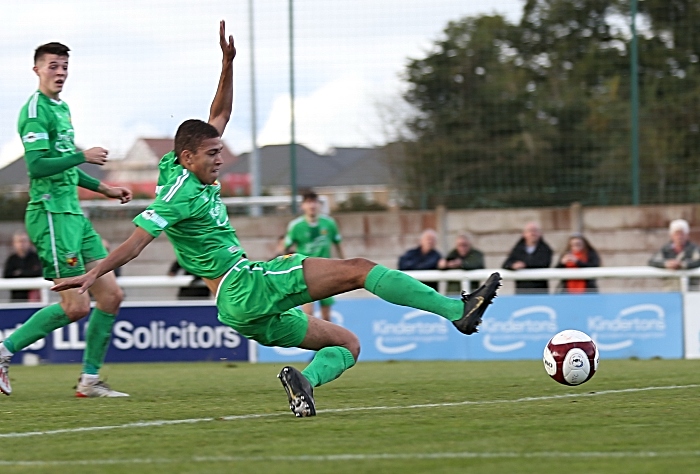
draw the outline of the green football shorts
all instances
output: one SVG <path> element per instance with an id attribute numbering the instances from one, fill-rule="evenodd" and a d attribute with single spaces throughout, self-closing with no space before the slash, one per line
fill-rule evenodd
<path id="1" fill-rule="evenodd" d="M 85 273 L 85 264 L 105 258 L 107 254 L 100 237 L 85 216 L 77 214 L 52 213 L 44 210 L 27 210 L 25 217 L 25 223 L 28 235 L 35 246 L 43 268 L 43 276 L 47 279 L 63 278 L 81 275 Z"/>
<path id="2" fill-rule="evenodd" d="M 306 256 L 298 254 L 291 254 L 278 257 L 267 262 L 252 262 L 246 259 L 239 260 L 222 279 L 217 294 L 218 319 L 244 336 L 266 346 L 295 347 L 299 346 L 306 335 L 308 324 L 307 316 L 297 307 L 311 301 L 303 275 L 302 263 Z"/>

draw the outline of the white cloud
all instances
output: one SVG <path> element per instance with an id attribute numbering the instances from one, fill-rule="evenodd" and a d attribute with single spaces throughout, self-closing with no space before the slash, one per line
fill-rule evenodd
<path id="1" fill-rule="evenodd" d="M 234 34 L 238 50 L 236 111 L 225 136 L 237 153 L 250 149 L 249 45 L 246 0 L 171 0 L 167 1 L 119 0 L 63 0 L 58 8 L 52 0 L 27 0 L 4 5 L 0 21 L 2 74 L 0 78 L 0 147 L 4 157 L 17 152 L 16 114 L 37 86 L 37 79 L 31 70 L 32 52 L 37 45 L 49 41 L 62 41 L 71 47 L 71 71 L 63 97 L 71 107 L 79 146 L 106 146 L 117 155 L 125 152 L 139 135 L 172 136 L 180 121 L 193 117 L 206 118 L 219 74 L 218 20 L 226 18 L 228 31 Z M 298 141 L 323 149 L 332 146 L 364 145 L 381 142 L 374 103 L 396 95 L 401 86 L 398 76 L 408 57 L 420 55 L 450 21 L 479 13 L 506 12 L 511 20 L 517 20 L 524 0 L 485 0 L 481 2 L 458 0 L 340 0 L 297 0 L 295 4 L 295 51 Z M 283 143 L 289 139 L 289 74 L 287 0 L 255 1 L 255 26 L 258 112 L 261 143 Z"/>
<path id="2" fill-rule="evenodd" d="M 368 146 L 381 142 L 383 138 L 380 134 L 381 128 L 377 122 L 372 99 L 366 92 L 371 89 L 367 83 L 357 78 L 343 78 L 326 84 L 308 96 L 295 98 L 295 128 L 296 142 L 304 144 L 319 152 L 323 152 L 330 146 Z M 259 135 L 258 141 L 260 146 L 271 144 L 288 143 L 291 135 L 290 126 L 291 119 L 290 106 L 290 95 L 286 94 L 278 97 L 275 101 L 268 120 Z"/>

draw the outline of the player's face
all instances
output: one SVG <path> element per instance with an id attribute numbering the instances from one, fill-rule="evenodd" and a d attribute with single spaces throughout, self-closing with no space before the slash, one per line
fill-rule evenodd
<path id="1" fill-rule="evenodd" d="M 57 99 L 63 88 L 68 75 L 68 57 L 51 54 L 45 54 L 37 62 L 33 69 L 38 76 L 40 81 L 39 86 L 40 91 L 48 96 Z"/>
<path id="2" fill-rule="evenodd" d="M 186 152 L 183 154 L 184 162 L 184 166 L 191 172 L 204 184 L 212 184 L 218 179 L 220 169 L 223 163 L 221 152 L 223 148 L 223 144 L 220 138 L 209 138 L 202 141 L 196 153 Z"/>
<path id="3" fill-rule="evenodd" d="M 319 206 L 319 202 L 314 199 L 307 199 L 302 202 L 302 209 L 305 215 L 310 218 L 315 218 L 318 214 Z"/>

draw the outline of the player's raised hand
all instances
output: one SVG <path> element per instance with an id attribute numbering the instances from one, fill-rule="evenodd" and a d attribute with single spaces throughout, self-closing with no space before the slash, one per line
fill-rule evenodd
<path id="1" fill-rule="evenodd" d="M 103 195 L 110 198 L 119 199 L 122 204 L 126 203 L 132 200 L 132 192 L 129 188 L 114 186 L 108 188 L 104 190 Z"/>
<path id="2" fill-rule="evenodd" d="M 228 41 L 225 35 L 225 21 L 221 19 L 219 32 L 220 40 L 220 44 L 223 54 L 224 60 L 230 62 L 235 58 L 236 54 L 236 50 L 234 44 L 233 36 L 229 34 Z"/>
<path id="3" fill-rule="evenodd" d="M 90 272 L 79 276 L 68 278 L 63 281 L 52 286 L 51 290 L 55 292 L 59 292 L 73 288 L 78 288 L 78 293 L 82 294 L 86 292 L 95 281 L 96 279 L 94 275 Z"/>
<path id="4" fill-rule="evenodd" d="M 83 152 L 85 157 L 86 162 L 95 164 L 100 165 L 104 165 L 108 160 L 108 150 L 100 147 L 93 147 Z"/>

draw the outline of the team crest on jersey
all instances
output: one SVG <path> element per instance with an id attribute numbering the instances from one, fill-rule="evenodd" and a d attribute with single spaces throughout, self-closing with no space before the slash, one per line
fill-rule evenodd
<path id="1" fill-rule="evenodd" d="M 75 253 L 69 253 L 65 255 L 65 262 L 71 267 L 76 267 L 78 263 L 78 259 Z"/>

